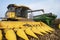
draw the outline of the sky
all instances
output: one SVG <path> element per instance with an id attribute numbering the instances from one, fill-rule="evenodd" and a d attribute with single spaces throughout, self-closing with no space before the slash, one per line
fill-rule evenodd
<path id="1" fill-rule="evenodd" d="M 60 0 L 0 0 L 0 17 L 4 17 L 7 10 L 7 6 L 10 4 L 23 5 L 27 6 L 28 7 L 33 10 L 40 9 L 44 9 L 45 13 L 47 13 L 51 12 L 56 15 L 57 15 L 57 18 L 60 18 Z M 32 15 L 38 15 L 36 13 Z M 37 13 L 40 14 L 42 13 Z"/>

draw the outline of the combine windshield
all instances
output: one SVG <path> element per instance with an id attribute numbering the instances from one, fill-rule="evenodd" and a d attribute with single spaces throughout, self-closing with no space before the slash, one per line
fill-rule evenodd
<path id="1" fill-rule="evenodd" d="M 19 17 L 27 18 L 28 14 L 27 10 L 23 8 L 17 8 L 15 12 L 16 12 L 16 16 Z"/>

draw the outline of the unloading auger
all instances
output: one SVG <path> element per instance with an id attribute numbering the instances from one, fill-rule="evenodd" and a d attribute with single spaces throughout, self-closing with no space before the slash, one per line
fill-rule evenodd
<path id="1" fill-rule="evenodd" d="M 0 40 L 4 39 L 4 40 L 7 39 L 7 40 L 17 40 L 17 36 L 19 36 L 21 38 L 25 40 L 29 40 L 29 39 L 27 35 L 29 35 L 30 36 L 38 39 L 38 36 L 36 34 L 44 36 L 46 34 L 52 33 L 53 31 L 56 31 L 52 28 L 44 23 L 40 21 L 39 22 L 35 22 L 34 20 L 26 18 L 28 17 L 28 13 L 37 12 L 37 11 L 42 11 L 44 13 L 44 10 L 43 9 L 40 9 L 40 10 L 31 10 L 31 9 L 25 6 L 18 6 L 14 4 L 10 4 L 10 5 L 9 4 L 7 8 L 8 8 L 8 11 L 6 13 L 4 18 L 1 18 L 2 20 L 0 21 Z M 5 38 L 5 39 L 4 38 Z"/>

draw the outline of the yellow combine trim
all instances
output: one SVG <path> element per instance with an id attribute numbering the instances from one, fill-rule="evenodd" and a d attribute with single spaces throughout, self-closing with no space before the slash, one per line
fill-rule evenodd
<path id="1" fill-rule="evenodd" d="M 22 21 L 22 22 L 21 21 L 13 21 L 13 22 L 12 21 L 2 21 L 0 22 L 0 29 L 4 29 L 4 32 L 5 32 L 5 36 L 7 40 L 18 40 L 16 39 L 15 31 L 18 36 L 24 39 L 24 40 L 29 40 L 29 38 L 26 36 L 29 35 L 35 38 L 38 38 L 36 34 L 38 34 L 44 36 L 45 34 L 48 34 L 48 32 L 52 33 L 55 30 L 44 23 L 42 22 L 25 22 L 25 21 Z M 0 34 L 1 36 L 0 36 L 0 40 L 2 40 L 2 31 L 0 30 Z M 35 34 L 35 33 L 37 33 Z M 26 35 L 26 34 L 28 34 Z"/>
<path id="2" fill-rule="evenodd" d="M 42 26 L 43 26 L 49 30 L 52 31 L 56 31 L 54 29 L 42 22 L 40 22 Z"/>
<path id="3" fill-rule="evenodd" d="M 46 32 L 50 32 L 51 34 L 51 30 L 47 29 L 47 27 L 41 26 L 41 29 L 45 30 Z"/>
<path id="4" fill-rule="evenodd" d="M 15 32 L 14 31 L 10 29 L 11 30 L 7 30 L 5 33 L 5 36 L 7 40 L 17 40 L 16 37 Z"/>
<path id="5" fill-rule="evenodd" d="M 48 34 L 48 33 L 39 27 L 36 28 L 42 33 Z"/>
<path id="6" fill-rule="evenodd" d="M 45 35 L 41 33 L 36 27 L 33 27 L 31 28 L 33 32 L 40 35 Z"/>
<path id="7" fill-rule="evenodd" d="M 8 12 L 6 16 L 9 18 L 14 18 L 15 16 L 15 12 Z"/>
<path id="8" fill-rule="evenodd" d="M 29 40 L 25 33 L 22 29 L 18 29 L 17 31 L 17 35 L 22 38 L 26 40 Z"/>
<path id="9" fill-rule="evenodd" d="M 2 40 L 2 31 L 0 29 L 0 40 Z"/>
<path id="10" fill-rule="evenodd" d="M 32 28 L 28 28 L 25 30 L 26 34 L 27 34 L 33 37 L 38 38 L 33 32 L 31 29 Z"/>

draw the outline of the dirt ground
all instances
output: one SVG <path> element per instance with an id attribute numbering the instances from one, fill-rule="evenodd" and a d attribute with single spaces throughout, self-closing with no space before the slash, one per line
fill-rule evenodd
<path id="1" fill-rule="evenodd" d="M 59 29 L 54 32 L 50 34 L 48 34 L 44 36 L 40 36 L 39 39 L 40 40 L 60 40 L 60 30 Z"/>

